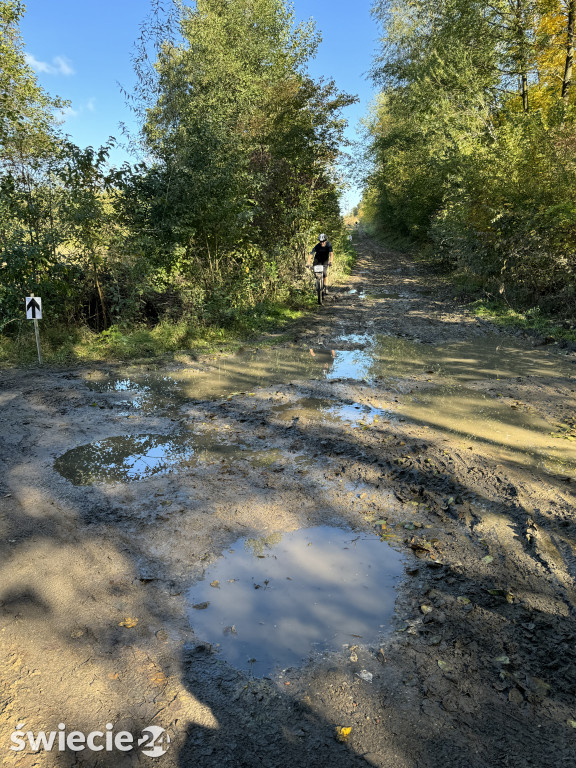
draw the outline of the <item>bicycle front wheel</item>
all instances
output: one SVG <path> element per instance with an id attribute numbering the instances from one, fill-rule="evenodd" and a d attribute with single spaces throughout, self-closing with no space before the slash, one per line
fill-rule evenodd
<path id="1" fill-rule="evenodd" d="M 321 305 L 323 304 L 323 275 L 320 275 L 316 280 L 316 285 L 318 300 L 318 304 Z"/>

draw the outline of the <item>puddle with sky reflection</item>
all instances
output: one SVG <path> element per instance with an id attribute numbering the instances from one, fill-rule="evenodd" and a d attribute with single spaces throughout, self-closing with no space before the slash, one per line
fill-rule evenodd
<path id="1" fill-rule="evenodd" d="M 152 406 L 160 398 L 174 400 L 212 400 L 261 387 L 286 384 L 292 381 L 312 380 L 398 378 L 409 375 L 422 375 L 430 371 L 461 382 L 474 380 L 532 376 L 574 377 L 576 366 L 567 359 L 516 341 L 504 340 L 498 335 L 437 345 L 430 345 L 392 336 L 359 334 L 340 337 L 333 349 L 281 348 L 266 348 L 224 357 L 202 370 L 191 368 L 173 371 L 169 374 L 152 372 L 140 375 L 115 377 L 94 375 L 87 380 L 88 386 L 95 391 L 128 393 L 134 398 L 136 407 Z"/>
<path id="2" fill-rule="evenodd" d="M 75 485 L 88 485 L 99 483 L 134 482 L 159 474 L 165 474 L 201 464 L 246 460 L 256 467 L 281 466 L 287 464 L 301 467 L 314 466 L 314 459 L 303 455 L 275 450 L 255 450 L 239 440 L 231 441 L 214 434 L 196 435 L 186 432 L 168 436 L 150 434 L 112 437 L 73 448 L 55 460 L 54 467 L 61 475 Z"/>
<path id="3" fill-rule="evenodd" d="M 389 544 L 370 534 L 327 526 L 320 526 L 292 532 L 239 540 L 206 571 L 204 580 L 194 585 L 188 592 L 190 622 L 197 637 L 214 645 L 224 660 L 259 677 L 269 674 L 273 669 L 299 665 L 317 652 L 341 649 L 343 645 L 375 642 L 388 631 L 393 613 L 397 584 L 403 570 L 403 558 Z"/>

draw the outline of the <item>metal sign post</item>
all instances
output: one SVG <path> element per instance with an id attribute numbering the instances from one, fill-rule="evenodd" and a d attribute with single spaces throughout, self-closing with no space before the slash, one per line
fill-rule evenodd
<path id="1" fill-rule="evenodd" d="M 25 299 L 26 315 L 27 319 L 32 319 L 34 323 L 35 336 L 38 354 L 38 360 L 41 365 L 42 363 L 42 357 L 40 343 L 38 320 L 42 318 L 42 299 L 33 295 Z"/>

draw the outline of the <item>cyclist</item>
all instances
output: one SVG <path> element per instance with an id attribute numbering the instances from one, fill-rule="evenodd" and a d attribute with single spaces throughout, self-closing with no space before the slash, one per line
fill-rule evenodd
<path id="1" fill-rule="evenodd" d="M 318 242 L 311 251 L 306 265 L 310 268 L 312 259 L 314 259 L 313 266 L 319 264 L 323 265 L 324 269 L 324 294 L 327 295 L 328 293 L 326 286 L 328 267 L 333 265 L 333 248 L 331 244 L 327 239 L 326 235 L 323 233 L 319 235 Z"/>

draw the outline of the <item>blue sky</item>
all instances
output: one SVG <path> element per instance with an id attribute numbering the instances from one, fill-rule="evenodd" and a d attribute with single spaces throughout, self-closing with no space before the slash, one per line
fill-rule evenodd
<path id="1" fill-rule="evenodd" d="M 26 0 L 26 13 L 21 25 L 26 52 L 42 86 L 52 95 L 57 95 L 72 102 L 66 114 L 64 129 L 79 146 L 101 146 L 111 135 L 121 139 L 120 122 L 130 123 L 131 117 L 118 83 L 129 90 L 134 81 L 131 52 L 149 8 L 149 0 Z M 318 55 L 309 66 L 312 77 L 333 77 L 340 89 L 360 96 L 360 103 L 348 108 L 345 113 L 350 125 L 348 136 L 354 139 L 357 122 L 366 112 L 374 91 L 367 77 L 377 45 L 378 29 L 370 14 L 371 0 L 365 0 L 352 4 L 344 0 L 293 0 L 298 20 L 313 17 L 323 37 Z M 359 201 L 359 191 L 352 188 L 343 201 L 345 209 Z M 118 149 L 112 156 L 113 162 L 121 162 L 126 156 Z"/>

